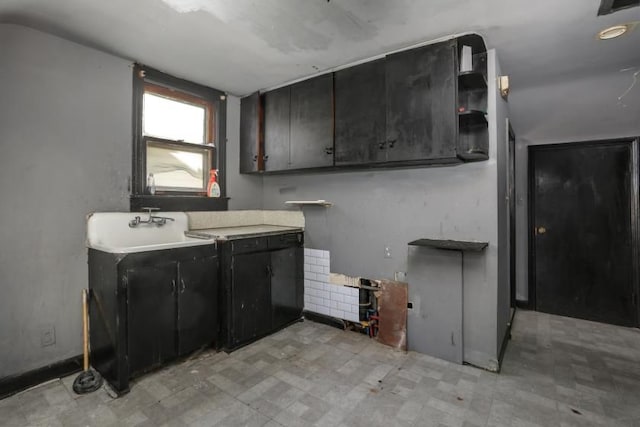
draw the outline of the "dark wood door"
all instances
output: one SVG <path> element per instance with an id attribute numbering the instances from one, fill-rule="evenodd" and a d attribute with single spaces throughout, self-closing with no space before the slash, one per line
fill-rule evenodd
<path id="1" fill-rule="evenodd" d="M 261 98 L 259 92 L 257 92 L 241 99 L 240 130 L 240 173 L 248 173 L 257 172 L 263 169 L 263 162 L 261 150 L 261 110 Z"/>
<path id="2" fill-rule="evenodd" d="M 290 160 L 290 86 L 281 88 L 264 93 L 264 148 L 265 152 L 264 167 L 265 171 L 281 171 L 289 168 Z"/>
<path id="3" fill-rule="evenodd" d="M 303 307 L 304 290 L 303 265 L 303 251 L 302 247 L 291 247 L 271 252 L 271 299 L 273 326 L 274 329 L 280 328 L 300 318 Z"/>
<path id="4" fill-rule="evenodd" d="M 127 292 L 127 323 L 129 372 L 134 373 L 144 371 L 176 356 L 176 314 L 175 293 L 177 288 L 176 277 L 176 262 L 169 262 L 148 266 L 133 267 L 126 270 L 125 276 Z"/>
<path id="5" fill-rule="evenodd" d="M 204 346 L 211 345 L 217 337 L 218 317 L 218 257 L 198 258 L 180 262 L 178 268 L 179 281 L 178 286 L 178 355 L 184 355 Z"/>
<path id="6" fill-rule="evenodd" d="M 356 165 L 382 162 L 386 160 L 386 125 L 385 60 L 381 59 L 338 71 L 334 75 L 335 83 L 335 164 L 339 166 L 346 165 Z"/>
<path id="7" fill-rule="evenodd" d="M 386 63 L 386 97 L 387 105 L 386 130 L 388 151 L 387 156 L 388 161 L 434 160 L 452 158 L 456 157 L 457 120 L 456 109 L 456 41 L 447 41 L 387 56 Z"/>
<path id="8" fill-rule="evenodd" d="M 238 254 L 232 256 L 232 281 L 231 288 L 232 296 L 231 301 L 231 333 L 230 342 L 232 347 L 245 343 L 253 339 L 267 334 L 272 328 L 270 279 L 271 273 L 269 252 L 257 252 L 259 253 Z"/>
<path id="9" fill-rule="evenodd" d="M 637 173 L 635 169 L 635 144 L 629 141 L 565 144 L 530 148 L 531 170 L 533 266 L 536 308 L 540 311 L 561 315 L 627 326 L 636 325 L 636 310 L 633 297 L 635 291 L 634 252 L 635 245 L 634 234 L 637 211 Z"/>
<path id="10" fill-rule="evenodd" d="M 326 74 L 321 76 L 300 82 L 291 86 L 290 169 L 296 169 L 333 166 L 333 74 Z"/>

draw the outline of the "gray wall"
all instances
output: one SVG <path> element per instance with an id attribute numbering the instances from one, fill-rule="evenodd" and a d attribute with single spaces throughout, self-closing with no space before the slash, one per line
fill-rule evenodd
<path id="1" fill-rule="evenodd" d="M 131 70 L 128 62 L 70 42 L 26 28 L 12 25 L 0 25 L 0 196 L 0 243 L 0 275 L 2 295 L 0 302 L 0 378 L 38 368 L 82 353 L 81 289 L 87 287 L 87 271 L 85 241 L 85 216 L 91 211 L 128 210 L 128 180 L 131 168 Z M 55 326 L 56 344 L 42 348 L 40 341 L 41 330 L 48 325 Z"/>
<path id="2" fill-rule="evenodd" d="M 227 96 L 227 131 L 226 164 L 227 194 L 229 198 L 229 210 L 252 209 L 262 209 L 262 176 L 242 175 L 239 172 L 240 157 L 239 142 L 240 133 L 239 129 L 240 123 L 240 98 L 233 96 Z"/>
<path id="3" fill-rule="evenodd" d="M 527 188 L 528 146 L 538 144 L 558 143 L 593 140 L 640 135 L 640 80 L 621 100 L 617 99 L 633 85 L 633 73 L 640 70 L 640 63 L 632 69 L 624 71 L 613 69 L 593 75 L 569 76 L 563 81 L 553 82 L 543 86 L 519 87 L 518 82 L 513 82 L 514 89 L 510 96 L 510 108 L 517 140 L 516 161 L 516 189 L 517 211 L 516 223 L 517 277 L 517 300 L 528 301 L 528 257 Z"/>
<path id="4" fill-rule="evenodd" d="M 331 272 L 371 278 L 394 278 L 394 272 L 407 270 L 408 241 L 424 237 L 487 241 L 491 244 L 483 255 L 470 255 L 465 257 L 464 331 L 465 360 L 483 367 L 495 367 L 497 355 L 497 193 L 497 169 L 496 152 L 499 129 L 493 125 L 490 129 L 490 161 L 453 166 L 433 168 L 284 175 L 264 177 L 263 205 L 265 209 L 283 209 L 285 200 L 302 200 L 325 199 L 335 204 L 331 208 L 305 207 L 306 231 L 306 246 L 331 251 Z M 384 246 L 390 246 L 392 258 L 384 258 Z M 495 104 L 489 115 L 496 116 Z M 491 90 L 495 90 L 495 83 L 491 81 Z"/>
<path id="5" fill-rule="evenodd" d="M 490 127 L 494 128 L 497 141 L 496 153 L 497 169 L 497 189 L 498 193 L 497 200 L 498 246 L 498 278 L 496 314 L 497 318 L 496 345 L 496 353 L 499 355 L 506 334 L 511 312 L 510 267 L 510 249 L 509 230 L 510 224 L 508 190 L 508 175 L 509 169 L 508 158 L 509 154 L 507 120 L 509 116 L 508 104 L 501 96 L 496 86 L 496 79 L 489 79 L 489 111 L 495 111 L 496 120 L 490 123 Z M 495 51 L 491 51 L 488 64 L 490 76 L 501 76 L 500 64 L 494 59 Z"/>

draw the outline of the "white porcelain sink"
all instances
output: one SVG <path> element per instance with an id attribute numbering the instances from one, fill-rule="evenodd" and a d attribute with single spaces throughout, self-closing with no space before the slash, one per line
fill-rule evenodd
<path id="1" fill-rule="evenodd" d="M 148 213 L 100 212 L 89 215 L 87 221 L 87 247 L 110 253 L 131 253 L 194 246 L 205 245 L 214 243 L 214 239 L 204 239 L 188 237 L 184 234 L 188 229 L 188 216 L 183 212 L 154 212 L 154 216 L 174 218 L 174 221 L 168 221 L 162 226 L 150 224 L 141 224 L 130 228 L 129 223 L 138 215 L 143 221 L 148 218 Z"/>

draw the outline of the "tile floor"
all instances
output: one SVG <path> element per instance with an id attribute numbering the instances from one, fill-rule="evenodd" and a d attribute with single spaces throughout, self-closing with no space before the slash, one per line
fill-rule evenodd
<path id="1" fill-rule="evenodd" d="M 640 426 L 640 331 L 532 312 L 519 311 L 516 315 L 512 340 L 506 353 L 502 373 L 498 375 L 467 366 L 459 366 L 415 353 L 395 352 L 361 335 L 310 322 L 299 323 L 229 355 L 209 352 L 143 377 L 134 383 L 130 394 L 114 400 L 103 390 L 80 397 L 71 392 L 72 376 L 0 401 L 0 425 L 95 426 L 160 426 L 391 426 Z"/>

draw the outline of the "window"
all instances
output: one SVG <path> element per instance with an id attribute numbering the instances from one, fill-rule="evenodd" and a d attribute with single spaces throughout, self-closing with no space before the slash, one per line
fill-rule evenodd
<path id="1" fill-rule="evenodd" d="M 206 199 L 206 191 L 211 169 L 217 169 L 221 192 L 224 197 L 224 143 L 224 126 L 216 126 L 223 121 L 226 96 L 219 91 L 179 79 L 142 66 L 136 66 L 134 70 L 134 152 L 132 198 L 132 210 L 136 210 L 134 200 L 146 200 L 148 206 L 163 207 L 162 200 L 179 197 L 183 203 L 190 204 L 186 197 Z M 170 205 L 181 210 L 197 209 L 192 206 L 178 205 L 174 202 Z M 151 191 L 149 184 L 152 175 L 155 192 Z"/>

